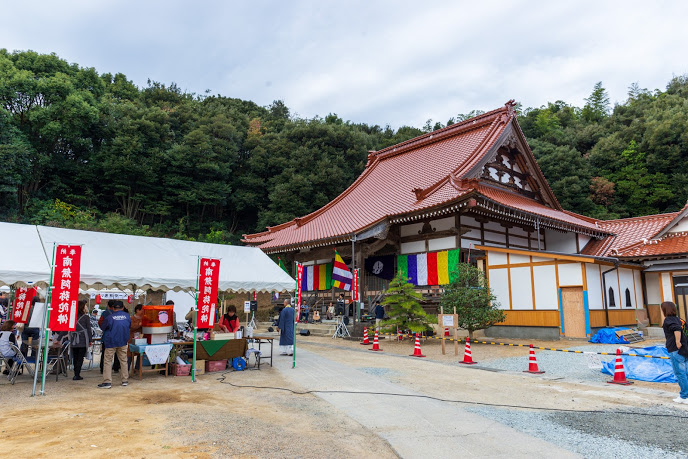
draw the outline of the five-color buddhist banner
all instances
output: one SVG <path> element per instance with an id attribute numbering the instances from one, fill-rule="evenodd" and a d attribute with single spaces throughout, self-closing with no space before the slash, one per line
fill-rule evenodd
<path id="1" fill-rule="evenodd" d="M 332 288 L 332 278 L 333 264 L 331 263 L 326 264 L 305 266 L 303 268 L 303 276 L 301 280 L 301 288 L 303 291 L 324 290 L 328 290 Z"/>
<path id="2" fill-rule="evenodd" d="M 409 283 L 416 285 L 441 285 L 448 284 L 453 278 L 452 273 L 459 262 L 459 255 L 460 251 L 458 249 L 447 251 L 422 253 L 413 255 L 399 255 L 397 261 L 397 269 L 407 278 Z"/>

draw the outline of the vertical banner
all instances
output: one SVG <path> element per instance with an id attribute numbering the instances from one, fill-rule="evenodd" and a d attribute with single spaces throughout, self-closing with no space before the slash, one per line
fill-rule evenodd
<path id="1" fill-rule="evenodd" d="M 7 319 L 11 319 L 18 323 L 26 324 L 28 321 L 28 317 L 32 301 L 32 300 L 36 294 L 35 288 L 24 287 L 17 289 L 14 307 L 12 311 L 12 316 Z"/>
<path id="2" fill-rule="evenodd" d="M 49 322 L 49 330 L 54 331 L 75 331 L 79 289 L 81 250 L 81 246 L 73 245 L 58 245 L 56 248 L 55 263 L 51 296 Z"/>
<path id="3" fill-rule="evenodd" d="M 200 261 L 198 301 L 196 324 L 197 328 L 213 328 L 215 324 L 216 308 L 218 293 L 219 274 L 220 266 L 220 260 L 216 259 L 202 258 Z"/>
<path id="4" fill-rule="evenodd" d="M 359 269 L 354 269 L 353 288 L 352 300 L 356 302 L 360 301 L 359 300 Z"/>
<path id="5" fill-rule="evenodd" d="M 257 291 L 254 291 L 253 294 L 253 301 L 257 301 Z"/>
<path id="6" fill-rule="evenodd" d="M 296 296 L 295 313 L 296 321 L 299 318 L 301 309 L 302 290 L 303 268 L 304 268 L 302 264 L 298 264 L 297 269 L 297 291 Z"/>

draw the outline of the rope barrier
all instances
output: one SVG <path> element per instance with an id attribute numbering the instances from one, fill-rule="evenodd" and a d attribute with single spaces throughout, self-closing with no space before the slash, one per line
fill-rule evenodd
<path id="1" fill-rule="evenodd" d="M 545 347 L 533 346 L 535 349 L 540 350 L 562 352 L 580 354 L 593 354 L 611 356 L 617 356 L 616 352 L 601 352 L 585 351 L 566 349 L 549 348 Z M 506 343 L 490 341 L 471 340 L 471 344 L 482 344 L 515 347 L 522 347 L 529 348 L 531 344 Z M 456 340 L 450 337 L 432 336 L 425 336 L 426 339 L 442 340 L 450 342 L 456 341 L 459 343 L 465 343 L 466 340 L 460 338 Z M 643 355 L 627 353 L 623 353 L 619 355 L 634 357 L 649 358 L 669 360 L 669 357 L 648 355 Z M 382 336 L 388 336 L 398 338 L 399 335 L 387 333 L 378 333 Z M 413 339 L 413 334 L 402 334 L 402 335 Z"/>

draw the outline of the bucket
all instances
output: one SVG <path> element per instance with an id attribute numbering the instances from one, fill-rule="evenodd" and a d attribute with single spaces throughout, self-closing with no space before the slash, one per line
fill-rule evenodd
<path id="1" fill-rule="evenodd" d="M 174 315 L 173 310 L 173 305 L 165 305 L 163 306 L 143 306 L 142 325 L 142 329 L 143 333 L 148 335 L 155 334 L 165 334 L 173 332 L 173 319 Z"/>

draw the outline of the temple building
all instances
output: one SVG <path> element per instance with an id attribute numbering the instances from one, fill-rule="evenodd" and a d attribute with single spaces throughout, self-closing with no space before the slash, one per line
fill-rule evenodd
<path id="1" fill-rule="evenodd" d="M 449 283 L 452 267 L 458 261 L 472 263 L 485 271 L 491 287 L 507 317 L 504 322 L 485 331 L 488 336 L 557 338 L 561 336 L 586 337 L 602 326 L 635 325 L 649 317 L 652 323 L 659 323 L 658 303 L 672 298 L 688 312 L 677 296 L 688 294 L 688 236 L 688 209 L 675 213 L 605 222 L 563 210 L 540 170 L 517 121 L 512 100 L 504 107 L 369 154 L 365 170 L 343 193 L 316 212 L 244 237 L 245 243 L 281 257 L 284 262 L 300 262 L 321 279 L 309 285 L 311 300 L 319 304 L 333 300 L 335 292 L 324 277 L 327 270 L 321 266 L 332 262 L 335 248 L 351 267 L 361 268 L 361 297 L 366 305 L 381 296 L 395 273 L 401 269 L 423 294 L 425 308 L 434 312 L 444 284 Z"/>

